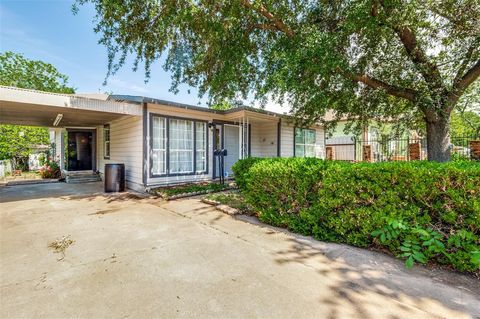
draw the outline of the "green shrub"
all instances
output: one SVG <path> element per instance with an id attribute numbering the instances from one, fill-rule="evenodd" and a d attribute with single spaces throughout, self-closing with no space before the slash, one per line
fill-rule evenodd
<path id="1" fill-rule="evenodd" d="M 321 160 L 312 158 L 277 158 L 271 159 L 240 161 L 236 166 L 235 176 L 247 202 L 257 210 L 261 220 L 274 225 L 286 227 L 293 231 L 313 236 L 317 239 L 342 242 L 361 247 L 382 245 L 398 256 L 406 259 L 407 267 L 416 262 L 425 263 L 429 260 L 444 264 L 448 264 L 461 271 L 478 271 L 480 264 L 479 258 L 480 216 L 480 164 L 471 162 L 453 162 L 445 164 L 426 162 L 351 163 Z"/>
<path id="2" fill-rule="evenodd" d="M 254 157 L 250 157 L 236 162 L 232 167 L 232 169 L 234 173 L 236 183 L 239 188 L 245 188 L 246 186 L 246 181 L 245 179 L 247 175 L 246 174 L 249 170 L 251 166 L 263 159 Z"/>

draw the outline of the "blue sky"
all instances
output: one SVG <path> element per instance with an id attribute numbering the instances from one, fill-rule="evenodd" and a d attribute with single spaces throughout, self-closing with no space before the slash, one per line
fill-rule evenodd
<path id="1" fill-rule="evenodd" d="M 77 15 L 72 15 L 71 8 L 73 1 L 67 0 L 0 0 L 0 50 L 21 53 L 29 59 L 41 60 L 52 64 L 62 73 L 68 75 L 70 85 L 76 88 L 76 92 L 111 92 L 119 94 L 141 95 L 196 105 L 200 102 L 204 106 L 205 99 L 201 102 L 197 95 L 197 90 L 186 86 L 180 87 L 180 92 L 176 95 L 168 91 L 171 84 L 170 75 L 161 68 L 161 61 L 152 66 L 151 80 L 145 85 L 144 81 L 144 73 L 140 67 L 138 72 L 132 72 L 132 63 L 128 64 L 114 76 L 108 79 L 108 86 L 102 86 L 107 70 L 107 57 L 105 47 L 98 44 L 99 35 L 94 33 L 92 20 L 94 16 L 93 6 L 89 5 L 81 7 Z"/>

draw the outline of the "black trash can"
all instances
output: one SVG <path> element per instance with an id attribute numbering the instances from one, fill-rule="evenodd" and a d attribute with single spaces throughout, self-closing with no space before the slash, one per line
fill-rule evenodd
<path id="1" fill-rule="evenodd" d="M 104 192 L 121 192 L 125 191 L 125 164 L 105 164 L 104 177 Z"/>

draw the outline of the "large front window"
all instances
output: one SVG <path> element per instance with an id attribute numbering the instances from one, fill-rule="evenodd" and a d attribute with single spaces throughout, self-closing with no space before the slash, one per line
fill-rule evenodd
<path id="1" fill-rule="evenodd" d="M 152 151 L 151 155 L 152 161 L 151 172 L 153 176 L 158 175 L 177 175 L 199 173 L 207 173 L 207 123 L 203 122 L 183 119 L 169 118 L 158 116 L 152 116 L 152 128 L 151 132 L 152 136 L 152 141 L 151 145 Z"/>
<path id="2" fill-rule="evenodd" d="M 315 130 L 299 128 L 295 128 L 295 157 L 314 157 L 316 156 L 315 152 L 316 134 Z"/>

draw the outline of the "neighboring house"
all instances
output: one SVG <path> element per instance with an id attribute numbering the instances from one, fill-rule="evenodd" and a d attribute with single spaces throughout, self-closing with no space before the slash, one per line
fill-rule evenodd
<path id="1" fill-rule="evenodd" d="M 225 175 L 232 176 L 231 166 L 239 159 L 249 157 L 283 157 L 304 156 L 324 158 L 325 144 L 324 128 L 319 125 L 307 128 L 295 127 L 289 116 L 248 107 L 240 107 L 224 111 L 219 111 L 201 107 L 136 96 L 89 94 L 78 95 L 58 94 L 0 86 L 0 123 L 43 126 L 52 128 L 51 139 L 55 143 L 56 157 L 66 175 L 79 171 L 103 173 L 105 163 L 125 163 L 127 187 L 141 191 L 157 186 L 188 182 L 210 180 L 219 177 L 218 156 L 213 156 L 216 149 L 226 149 L 225 164 Z"/>

